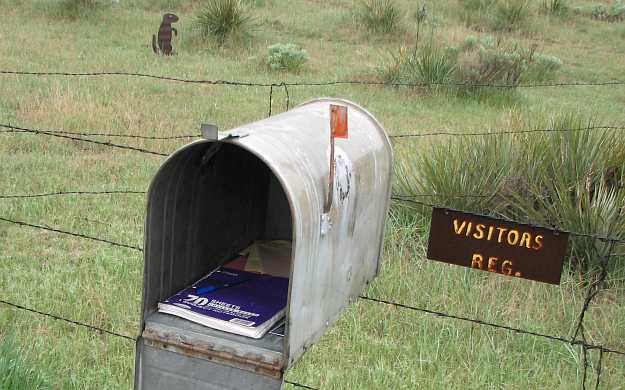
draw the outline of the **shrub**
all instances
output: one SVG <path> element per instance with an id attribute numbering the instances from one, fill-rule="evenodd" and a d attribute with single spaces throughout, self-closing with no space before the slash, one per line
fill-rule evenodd
<path id="1" fill-rule="evenodd" d="M 625 170 L 625 150 L 616 132 L 607 130 L 568 131 L 526 135 L 519 137 L 519 155 L 524 157 L 517 161 L 516 175 L 517 191 L 512 187 L 508 189 L 512 213 L 526 216 L 531 220 L 565 229 L 586 233 L 625 237 L 625 186 L 623 174 Z M 571 253 L 573 262 L 585 269 L 596 257 L 601 245 L 594 240 L 577 238 L 571 242 Z M 548 121 L 540 121 L 533 127 L 556 129 L 560 130 L 585 128 L 593 126 L 593 122 L 574 115 L 557 116 Z M 519 174 L 521 172 L 532 172 L 532 176 Z M 521 197 L 513 194 L 519 194 L 519 190 L 526 195 Z"/>
<path id="2" fill-rule="evenodd" d="M 529 0 L 501 0 L 496 3 L 492 27 L 497 30 L 504 30 L 509 31 L 517 29 L 525 23 L 529 17 Z"/>
<path id="3" fill-rule="evenodd" d="M 443 88 L 451 82 L 453 73 L 455 69 L 455 61 L 448 51 L 440 48 L 431 43 L 429 43 L 420 48 L 413 50 L 403 47 L 400 48 L 397 55 L 391 55 L 391 63 L 383 64 L 379 71 L 380 76 L 385 82 L 394 83 L 423 84 L 429 85 L 431 89 L 438 89 Z"/>
<path id="4" fill-rule="evenodd" d="M 394 181 L 395 193 L 410 196 L 421 194 L 434 194 L 433 198 L 426 201 L 453 208 L 475 211 L 480 213 L 497 212 L 490 207 L 497 204 L 489 199 L 497 197 L 502 190 L 507 176 L 512 169 L 514 156 L 510 137 L 483 136 L 485 137 L 470 137 L 439 142 L 434 142 L 426 148 L 412 148 L 405 150 L 399 149 L 397 153 Z M 417 208 L 416 212 L 428 213 L 430 211 Z"/>
<path id="5" fill-rule="evenodd" d="M 400 11 L 393 0 L 361 0 L 359 9 L 357 13 L 357 19 L 369 30 L 374 32 L 387 33 L 395 31 L 399 28 L 400 20 Z"/>
<path id="6" fill-rule="evenodd" d="M 609 6 L 603 5 L 603 4 L 595 6 L 591 9 L 591 14 L 593 18 L 612 22 L 617 21 L 622 21 L 625 17 L 625 4 L 622 3 L 622 1 L 615 1 Z"/>
<path id="7" fill-rule="evenodd" d="M 512 31 L 523 27 L 528 21 L 530 14 L 530 4 L 529 0 L 461 0 L 462 9 L 464 22 L 469 26 L 479 25 L 487 27 L 493 30 L 499 30 Z"/>
<path id="8" fill-rule="evenodd" d="M 269 54 L 268 55 L 268 61 L 269 67 L 273 70 L 277 70 L 298 71 L 309 59 L 308 53 L 303 49 L 294 44 L 275 44 L 268 47 Z"/>
<path id="9" fill-rule="evenodd" d="M 561 61 L 558 57 L 536 53 L 534 47 L 525 48 L 517 44 L 506 44 L 501 41 L 495 41 L 490 35 L 478 40 L 475 36 L 468 36 L 461 48 L 458 57 L 458 65 L 455 73 L 455 77 L 458 84 L 462 84 L 459 89 L 459 94 L 477 97 L 500 93 L 503 88 L 484 88 L 483 85 L 495 84 L 508 86 L 508 90 L 514 90 L 522 81 L 541 81 L 553 78 L 562 65 Z"/>
<path id="10" fill-rule="evenodd" d="M 541 7 L 544 13 L 553 15 L 557 15 L 561 16 L 567 13 L 569 9 L 568 5 L 566 0 L 543 0 Z"/>
<path id="11" fill-rule="evenodd" d="M 203 39 L 213 37 L 221 45 L 225 42 L 227 38 L 235 34 L 249 34 L 251 30 L 252 17 L 247 14 L 244 6 L 241 0 L 208 0 L 206 4 L 196 16 L 195 23 Z"/>
<path id="12" fill-rule="evenodd" d="M 607 235 L 621 239 L 625 238 L 625 147 L 619 140 L 619 132 L 608 130 L 586 130 L 594 124 L 576 115 L 559 115 L 547 120 L 538 119 L 531 129 L 552 129 L 560 131 L 500 136 L 486 136 L 446 139 L 430 143 L 427 148 L 409 149 L 405 154 L 398 150 L 395 182 L 396 192 L 404 195 L 435 194 L 429 201 L 444 206 L 472 211 L 590 234 Z M 571 265 L 582 272 L 598 262 L 600 254 L 605 252 L 605 244 L 597 240 L 573 237 L 570 245 Z M 414 206 L 412 212 L 426 215 L 429 210 Z"/>
<path id="13" fill-rule="evenodd" d="M 515 44 L 506 44 L 489 36 L 479 39 L 474 36 L 468 36 L 463 44 L 458 47 L 441 48 L 436 46 L 431 42 L 420 48 L 416 46 L 413 50 L 403 46 L 377 69 L 380 78 L 387 83 L 408 84 L 422 84 L 429 85 L 431 89 L 453 91 L 462 96 L 481 98 L 493 96 L 498 98 L 503 104 L 507 104 L 520 83 L 524 81 L 541 81 L 553 78 L 562 65 L 562 61 L 558 57 L 536 53 L 534 47 L 525 48 Z M 499 87 L 489 87 L 495 84 Z"/>
<path id="14" fill-rule="evenodd" d="M 528 73 L 525 77 L 526 80 L 541 81 L 553 79 L 555 74 L 562 66 L 562 61 L 558 57 L 536 53 L 533 57 L 529 65 Z"/>
<path id="15" fill-rule="evenodd" d="M 488 94 L 501 92 L 501 88 L 484 88 L 483 85 L 506 85 L 510 89 L 516 88 L 521 82 L 528 69 L 533 56 L 533 50 L 524 49 L 517 45 L 509 46 L 499 43 L 495 43 L 491 38 L 486 38 L 477 45 L 472 41 L 467 45 L 465 41 L 466 49 L 459 54 L 458 69 L 455 75 L 457 83 L 461 84 L 459 91 L 461 95 L 481 96 Z"/>

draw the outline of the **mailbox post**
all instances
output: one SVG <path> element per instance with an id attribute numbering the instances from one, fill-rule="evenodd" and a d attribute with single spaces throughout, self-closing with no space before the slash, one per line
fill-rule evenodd
<path id="1" fill-rule="evenodd" d="M 145 234 L 145 264 L 141 334 L 137 342 L 135 390 L 218 389 L 281 389 L 284 371 L 295 363 L 309 346 L 316 342 L 347 306 L 377 274 L 382 253 L 384 225 L 390 202 L 392 163 L 392 148 L 385 131 L 372 115 L 357 105 L 345 100 L 322 98 L 301 105 L 287 112 L 222 133 L 216 140 L 199 140 L 182 147 L 168 158 L 155 176 L 149 189 Z M 183 319 L 157 312 L 157 304 L 218 267 L 255 240 L 290 240 L 292 244 L 288 298 L 284 333 L 271 332 L 259 340 L 210 329 Z M 330 105 L 347 106 L 349 136 L 335 140 L 333 185 L 327 186 L 330 175 Z M 329 196 L 332 201 L 329 210 L 325 209 Z"/>

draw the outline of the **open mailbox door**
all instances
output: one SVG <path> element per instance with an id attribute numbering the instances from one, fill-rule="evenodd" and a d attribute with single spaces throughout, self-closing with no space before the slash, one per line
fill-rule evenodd
<path id="1" fill-rule="evenodd" d="M 388 136 L 373 116 L 359 106 L 344 100 L 325 98 L 306 103 L 284 113 L 222 133 L 217 140 L 198 140 L 183 147 L 166 159 L 149 188 L 145 240 L 145 263 L 141 335 L 137 342 L 135 389 L 280 389 L 285 369 L 293 365 L 339 316 L 343 310 L 377 274 L 382 253 L 384 225 L 390 202 L 392 166 L 392 149 Z M 258 340 L 212 329 L 156 311 L 159 303 L 221 266 L 256 240 L 290 240 L 291 244 L 288 297 L 284 333 L 272 332 Z M 330 105 L 347 106 L 348 136 L 330 142 Z M 329 187 L 331 147 L 334 167 Z"/>

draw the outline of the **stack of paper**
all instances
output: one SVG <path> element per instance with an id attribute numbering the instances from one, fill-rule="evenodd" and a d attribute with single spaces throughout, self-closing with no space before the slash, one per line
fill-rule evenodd
<path id="1" fill-rule="evenodd" d="M 284 316 L 288 294 L 290 262 L 290 242 L 261 242 L 252 246 L 231 262 L 216 270 L 194 284 L 157 305 L 159 312 L 170 314 L 219 330 L 259 339 Z"/>

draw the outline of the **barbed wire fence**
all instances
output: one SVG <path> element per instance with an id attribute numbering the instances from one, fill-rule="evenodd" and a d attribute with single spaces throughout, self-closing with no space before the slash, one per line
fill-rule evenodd
<path id="1" fill-rule="evenodd" d="M 581 348 L 583 373 L 581 387 L 586 390 L 589 365 L 589 351 L 599 351 L 595 371 L 595 389 L 599 388 L 602 374 L 604 354 L 612 354 L 625 358 L 625 350 L 588 342 L 585 324 L 586 313 L 606 282 L 611 257 L 625 255 L 614 252 L 617 245 L 625 244 L 625 240 L 617 237 L 557 229 L 574 237 L 582 237 L 600 242 L 606 247 L 605 253 L 600 257 L 598 277 L 587 286 L 583 305 L 579 313 L 571 336 L 553 335 L 458 315 L 365 295 L 359 297 L 361 301 L 393 306 L 397 308 L 432 315 L 438 318 L 460 321 L 540 338 Z M 201 85 L 219 85 L 235 87 L 264 87 L 269 89 L 268 104 L 268 117 L 273 114 L 274 89 L 283 88 L 285 97 L 284 104 L 287 111 L 291 107 L 289 87 L 301 87 L 357 85 L 427 88 L 441 84 L 433 83 L 392 83 L 362 80 L 349 80 L 266 83 L 243 81 L 190 79 L 129 72 L 97 72 L 81 73 L 59 72 L 31 72 L 0 70 L 0 75 L 28 76 L 99 77 L 134 77 Z M 0 122 L 0 135 L 34 134 L 87 143 L 155 156 L 165 157 L 170 154 L 135 146 L 96 140 L 84 137 L 105 137 L 144 140 L 179 140 L 201 138 L 201 134 L 189 134 L 166 136 L 149 136 L 97 131 L 76 132 L 56 129 L 37 129 Z M 574 128 L 522 129 L 509 130 L 503 129 L 491 129 L 459 132 L 446 130 L 434 130 L 423 132 L 401 132 L 389 136 L 394 139 L 446 136 L 458 137 L 477 136 L 499 136 L 534 133 L 592 131 L 602 130 L 623 131 L 625 126 L 620 124 L 608 124 Z M 34 199 L 51 197 L 145 195 L 146 190 L 106 189 L 102 190 L 67 190 L 38 193 L 0 194 L 0 200 Z M 12 224 L 22 227 L 43 230 L 138 252 L 144 251 L 141 246 L 118 242 L 105 238 L 31 222 L 0 216 L 0 222 Z M 44 310 L 23 306 L 0 297 L 0 306 L 28 312 L 66 323 L 105 335 L 136 342 L 137 336 L 120 333 L 75 320 Z M 452 85 L 479 88 L 528 88 L 625 86 L 625 81 L 544 83 L 510 85 L 506 84 L 476 84 L 452 83 Z M 455 198 L 490 198 L 493 194 L 424 194 L 394 194 L 391 199 L 397 203 L 406 203 L 428 208 L 439 207 L 449 209 L 446 205 L 427 202 L 418 199 Z M 285 379 L 286 384 L 301 388 L 318 390 L 318 388 Z M 475 215 L 471 210 L 455 210 Z M 537 228 L 541 225 L 529 223 Z"/>

